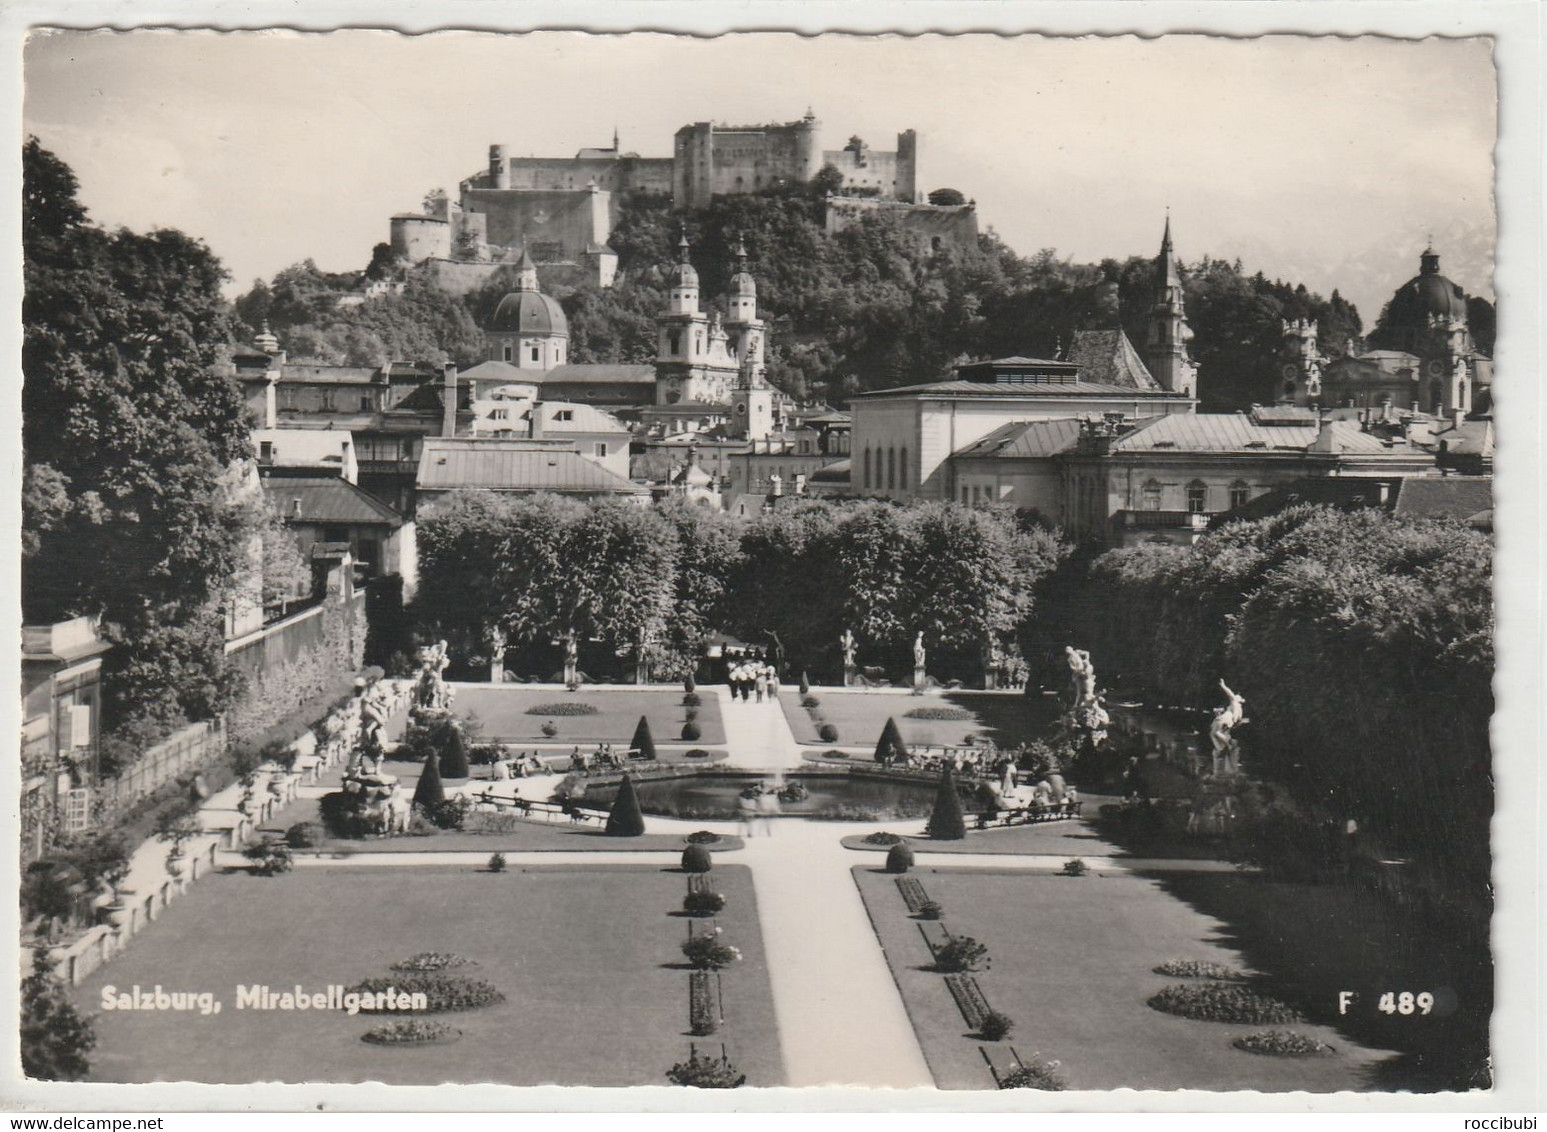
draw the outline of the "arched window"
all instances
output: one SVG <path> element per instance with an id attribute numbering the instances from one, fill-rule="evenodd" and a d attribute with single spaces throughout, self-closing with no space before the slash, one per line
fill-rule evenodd
<path id="1" fill-rule="evenodd" d="M 1236 480 L 1230 485 L 1229 494 L 1230 507 L 1232 510 L 1243 506 L 1250 500 L 1250 489 L 1248 484 L 1241 480 Z"/>
<path id="2" fill-rule="evenodd" d="M 1157 480 L 1150 478 L 1143 486 L 1142 506 L 1145 511 L 1159 511 L 1161 507 L 1162 486 Z"/>
<path id="3" fill-rule="evenodd" d="M 872 487 L 871 461 L 871 450 L 867 444 L 863 456 L 863 474 L 862 485 L 866 490 Z"/>
<path id="4" fill-rule="evenodd" d="M 967 505 L 969 501 L 969 486 L 965 483 L 961 485 L 961 502 L 963 505 Z"/>
<path id="5" fill-rule="evenodd" d="M 889 447 L 887 451 L 887 489 L 892 490 L 896 488 L 896 453 L 895 448 Z"/>
<path id="6" fill-rule="evenodd" d="M 900 451 L 900 487 L 905 490 L 908 488 L 908 450 L 906 446 L 903 446 Z"/>
<path id="7" fill-rule="evenodd" d="M 674 355 L 680 353 L 681 343 L 680 334 L 676 331 L 670 331 L 668 334 L 668 353 Z"/>
<path id="8" fill-rule="evenodd" d="M 1187 485 L 1187 503 L 1188 511 L 1195 514 L 1202 513 L 1206 510 L 1207 498 L 1207 486 L 1202 480 L 1194 480 Z"/>

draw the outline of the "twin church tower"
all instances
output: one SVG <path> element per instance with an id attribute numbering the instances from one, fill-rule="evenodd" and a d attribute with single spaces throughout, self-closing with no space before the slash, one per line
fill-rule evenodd
<path id="1" fill-rule="evenodd" d="M 718 407 L 727 412 L 731 436 L 751 440 L 765 439 L 775 427 L 777 395 L 766 376 L 766 325 L 758 315 L 756 283 L 748 268 L 745 245 L 739 238 L 735 249 L 736 269 L 728 282 L 726 318 L 701 310 L 699 274 L 691 261 L 691 247 L 685 233 L 679 243 L 678 261 L 670 269 L 667 307 L 658 317 L 653 404 L 657 406 Z M 606 371 L 629 367 L 589 366 L 568 364 L 568 321 L 558 302 L 540 291 L 536 267 L 523 250 L 518 266 L 516 289 L 503 298 L 486 329 L 489 360 L 545 374 L 563 367 L 565 373 L 552 373 L 552 378 L 606 380 L 607 374 L 586 375 L 576 371 Z"/>

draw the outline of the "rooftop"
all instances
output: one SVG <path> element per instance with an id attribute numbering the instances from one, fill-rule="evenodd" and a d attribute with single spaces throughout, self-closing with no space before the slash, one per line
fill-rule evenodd
<path id="1" fill-rule="evenodd" d="M 1150 373 L 1123 330 L 1119 329 L 1078 331 L 1066 357 L 1067 361 L 1078 365 L 1080 378 L 1091 383 L 1138 389 L 1159 390 L 1161 386 Z"/>
<path id="2" fill-rule="evenodd" d="M 655 384 L 655 368 L 651 365 L 625 364 L 567 364 L 558 366 L 541 375 L 542 384 L 576 382 L 631 384 Z"/>
<path id="3" fill-rule="evenodd" d="M 1264 427 L 1245 414 L 1170 414 L 1143 422 L 1131 432 L 1116 439 L 1113 445 L 1113 452 L 1150 452 L 1170 450 L 1192 453 L 1306 452 L 1317 442 L 1322 426 L 1314 420 L 1299 426 L 1275 423 Z M 1356 422 L 1328 421 L 1332 451 L 1342 453 L 1418 452 L 1406 444 L 1389 444 L 1363 431 Z"/>
<path id="4" fill-rule="evenodd" d="M 401 525 L 403 519 L 395 510 L 356 486 L 338 477 L 278 475 L 266 474 L 263 478 L 264 491 L 270 502 L 287 521 L 339 525 Z"/>
<path id="5" fill-rule="evenodd" d="M 946 380 L 922 384 L 860 393 L 854 396 L 853 400 L 908 396 L 929 396 L 971 398 L 982 397 L 1009 397 L 1029 399 L 1046 398 L 1109 398 L 1127 401 L 1142 400 L 1192 400 L 1182 395 L 1161 390 L 1128 388 L 1079 380 L 1047 383 L 991 383 L 956 380 Z"/>
<path id="6" fill-rule="evenodd" d="M 1048 457 L 1074 449 L 1081 431 L 1081 421 L 1077 418 L 1065 418 L 1060 420 L 1016 422 L 999 427 L 977 441 L 959 450 L 954 455 L 959 458 L 1029 458 Z"/>
<path id="7" fill-rule="evenodd" d="M 622 478 L 576 452 L 569 440 L 520 440 L 448 438 L 426 438 L 421 456 L 417 480 L 419 490 L 442 491 L 460 489 L 597 494 L 640 494 L 648 489 Z"/>

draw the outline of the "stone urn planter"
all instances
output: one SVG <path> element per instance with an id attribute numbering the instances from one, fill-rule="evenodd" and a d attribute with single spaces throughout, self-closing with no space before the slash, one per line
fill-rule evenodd
<path id="1" fill-rule="evenodd" d="M 130 903 L 127 898 L 132 894 L 126 890 L 120 890 L 115 893 L 114 899 L 102 909 L 107 923 L 115 929 L 123 929 L 128 925 L 131 915 Z"/>
<path id="2" fill-rule="evenodd" d="M 283 800 L 285 792 L 285 780 L 286 776 L 283 772 L 275 771 L 268 782 L 268 790 L 270 794 L 276 801 Z"/>
<path id="3" fill-rule="evenodd" d="M 166 867 L 169 875 L 176 879 L 181 879 L 187 870 L 187 859 L 185 854 L 180 848 L 170 853 L 166 860 Z"/>

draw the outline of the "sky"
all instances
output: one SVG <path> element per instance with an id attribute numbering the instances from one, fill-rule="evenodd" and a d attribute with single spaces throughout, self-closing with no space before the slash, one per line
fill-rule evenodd
<path id="1" fill-rule="evenodd" d="M 177 228 L 205 239 L 231 270 L 233 292 L 309 256 L 324 270 L 362 269 L 395 212 L 416 210 L 427 189 L 455 185 L 486 165 L 489 144 L 502 141 L 513 155 L 567 156 L 620 134 L 624 150 L 666 157 L 678 127 L 703 120 L 741 124 L 796 120 L 810 107 L 822 122 L 825 148 L 838 149 L 855 133 L 884 151 L 906 127 L 918 130 L 922 189 L 951 185 L 977 201 L 980 220 L 1023 255 L 1048 247 L 1081 262 L 1155 252 L 1168 207 L 1179 256 L 1221 255 L 1327 293 L 1336 285 L 1359 304 L 1368 326 L 1391 291 L 1415 272 L 1421 246 L 1432 234 L 1445 271 L 1472 293 L 1491 294 L 1496 85 L 1487 39 L 1133 37 L 732 35 L 715 38 L 546 32 L 507 35 L 455 32 L 410 36 L 384 31 L 227 33 L 220 32 L 35 33 L 26 46 L 24 128 L 76 170 L 82 201 L 99 224 Z"/>

